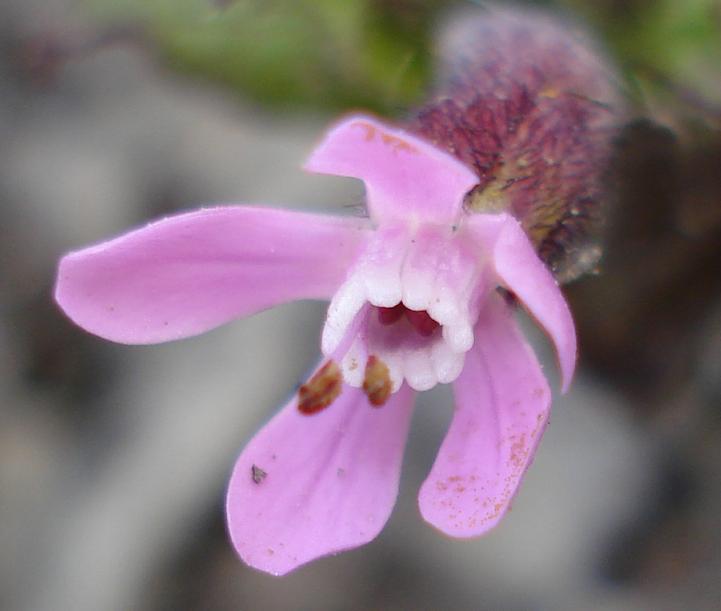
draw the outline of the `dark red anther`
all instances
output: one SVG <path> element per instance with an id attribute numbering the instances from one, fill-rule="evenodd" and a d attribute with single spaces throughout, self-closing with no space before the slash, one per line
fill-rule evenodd
<path id="1" fill-rule="evenodd" d="M 407 309 L 405 313 L 407 319 L 420 335 L 427 337 L 429 336 L 440 326 L 438 322 L 431 317 L 426 310 L 419 311 L 409 310 Z"/>
<path id="2" fill-rule="evenodd" d="M 406 309 L 402 302 L 390 308 L 382 307 L 378 307 L 378 318 L 380 323 L 384 325 L 390 325 L 398 321 L 406 311 Z"/>

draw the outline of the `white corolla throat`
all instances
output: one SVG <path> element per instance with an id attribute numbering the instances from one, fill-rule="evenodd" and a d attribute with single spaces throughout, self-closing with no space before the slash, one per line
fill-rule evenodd
<path id="1" fill-rule="evenodd" d="M 400 225 L 378 229 L 330 303 L 322 338 L 323 354 L 340 361 L 343 379 L 352 386 L 360 387 L 364 384 L 366 365 L 371 357 L 387 365 L 392 392 L 398 391 L 404 380 L 416 391 L 428 390 L 437 384 L 453 382 L 463 369 L 466 352 L 474 345 L 473 328 L 477 318 L 483 289 L 481 255 L 457 227 L 427 224 L 416 228 Z"/>

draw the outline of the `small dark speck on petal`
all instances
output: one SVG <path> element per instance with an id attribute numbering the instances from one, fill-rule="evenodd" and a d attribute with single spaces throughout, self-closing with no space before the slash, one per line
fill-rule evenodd
<path id="1" fill-rule="evenodd" d="M 252 479 L 255 484 L 259 484 L 267 477 L 267 472 L 261 468 L 254 464 L 253 464 L 251 468 L 251 475 Z"/>

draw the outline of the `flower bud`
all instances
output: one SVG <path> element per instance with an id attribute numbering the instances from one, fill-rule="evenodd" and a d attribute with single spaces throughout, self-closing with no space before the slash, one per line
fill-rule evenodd
<path id="1" fill-rule="evenodd" d="M 602 252 L 599 243 L 603 204 L 607 198 L 608 167 L 615 137 L 624 115 L 616 75 L 590 38 L 573 24 L 532 10 L 493 9 L 460 14 L 448 24 L 441 38 L 439 77 L 432 100 L 415 114 L 409 128 L 462 160 L 478 175 L 478 184 L 466 197 L 466 207 L 473 212 L 509 212 L 520 221 L 539 255 L 560 282 L 566 282 L 594 269 Z"/>

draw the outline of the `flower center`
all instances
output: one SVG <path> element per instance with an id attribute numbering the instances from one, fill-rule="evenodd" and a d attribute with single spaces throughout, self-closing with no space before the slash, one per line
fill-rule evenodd
<path id="1" fill-rule="evenodd" d="M 413 225 L 408 224 L 378 229 L 332 299 L 323 333 L 322 345 L 325 356 L 338 361 L 345 384 L 366 390 L 373 405 L 381 404 L 382 398 L 398 390 L 404 382 L 417 391 L 427 390 L 439 383 L 452 383 L 461 371 L 466 353 L 473 344 L 473 327 L 478 316 L 479 298 L 485 288 L 482 278 L 482 267 L 478 253 L 462 231 L 439 225 Z"/>
<path id="2" fill-rule="evenodd" d="M 409 309 L 401 302 L 394 306 L 389 308 L 383 307 L 378 307 L 378 319 L 381 324 L 386 326 L 391 325 L 397 322 L 404 316 L 414 329 L 423 337 L 429 337 L 440 327 L 440 323 L 433 319 L 426 310 L 417 311 Z"/>
<path id="3" fill-rule="evenodd" d="M 389 380 L 391 393 L 397 391 L 405 380 L 414 390 L 428 390 L 440 382 L 445 383 L 453 381 L 461 371 L 468 344 L 458 347 L 459 339 L 453 324 L 442 324 L 427 310 L 414 310 L 402 301 L 392 306 L 379 306 L 368 303 L 356 330 L 351 332 L 353 338 L 349 348 L 340 359 L 342 374 L 346 384 L 367 389 L 369 371 L 372 378 Z M 368 363 L 377 363 L 384 365 L 383 376 L 375 376 L 376 368 L 369 369 Z M 375 406 L 381 402 L 371 401 Z"/>

